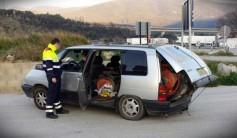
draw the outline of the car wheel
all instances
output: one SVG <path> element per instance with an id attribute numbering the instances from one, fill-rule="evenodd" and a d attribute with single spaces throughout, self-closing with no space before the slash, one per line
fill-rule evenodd
<path id="1" fill-rule="evenodd" d="M 46 109 L 45 108 L 47 95 L 47 89 L 42 87 L 38 87 L 33 90 L 34 98 L 34 102 L 37 107 L 38 108 L 42 110 Z"/>
<path id="2" fill-rule="evenodd" d="M 132 96 L 123 96 L 119 101 L 119 112 L 121 116 L 125 119 L 130 120 L 139 120 L 144 116 L 145 112 L 144 107 L 142 102 L 138 97 Z"/>

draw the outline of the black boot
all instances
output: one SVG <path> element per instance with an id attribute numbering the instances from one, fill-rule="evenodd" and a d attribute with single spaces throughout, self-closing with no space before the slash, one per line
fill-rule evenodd
<path id="1" fill-rule="evenodd" d="M 56 114 L 69 114 L 69 111 L 62 108 L 58 109 L 56 109 Z"/>
<path id="2" fill-rule="evenodd" d="M 46 113 L 46 118 L 53 119 L 57 119 L 58 117 L 58 115 L 56 115 L 53 113 Z"/>

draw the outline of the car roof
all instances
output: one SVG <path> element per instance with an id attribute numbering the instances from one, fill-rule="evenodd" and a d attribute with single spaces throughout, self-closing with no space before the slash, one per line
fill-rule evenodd
<path id="1" fill-rule="evenodd" d="M 151 45 L 134 45 L 118 44 L 114 45 L 114 44 L 112 45 L 81 45 L 68 47 L 65 49 L 113 49 L 111 50 L 115 49 L 114 50 L 116 49 L 121 50 L 119 49 L 124 50 L 140 50 L 144 49 L 142 50 L 147 49 L 156 49 L 157 46 Z"/>

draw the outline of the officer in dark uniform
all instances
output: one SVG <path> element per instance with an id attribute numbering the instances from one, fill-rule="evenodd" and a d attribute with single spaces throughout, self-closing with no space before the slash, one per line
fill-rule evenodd
<path id="1" fill-rule="evenodd" d="M 46 102 L 46 107 L 45 105 L 46 111 L 46 118 L 55 119 L 59 116 L 54 114 L 54 109 L 56 110 L 56 114 L 68 114 L 69 112 L 69 111 L 62 108 L 62 103 L 61 105 L 59 94 L 61 86 L 61 77 L 62 71 L 60 67 L 61 63 L 61 61 L 59 61 L 57 54 L 54 52 L 59 49 L 61 44 L 59 39 L 58 38 L 54 38 L 48 46 L 43 52 L 43 64 L 46 74 L 48 81 L 48 92 Z"/>

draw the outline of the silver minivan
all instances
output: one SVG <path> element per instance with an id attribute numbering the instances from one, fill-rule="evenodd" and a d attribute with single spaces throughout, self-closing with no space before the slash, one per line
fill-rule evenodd
<path id="1" fill-rule="evenodd" d="M 140 120 L 145 114 L 154 115 L 167 115 L 171 113 L 180 112 L 187 110 L 191 101 L 193 93 L 199 88 L 211 82 L 215 79 L 205 62 L 192 52 L 182 47 L 174 45 L 154 46 L 138 46 L 116 45 L 87 45 L 83 46 L 75 46 L 67 48 L 58 53 L 60 59 L 69 59 L 61 65 L 63 71 L 62 75 L 61 90 L 61 102 L 80 105 L 81 109 L 85 110 L 88 104 L 98 105 L 104 107 L 115 108 L 123 118 L 130 120 Z M 40 109 L 44 109 L 47 92 L 47 82 L 46 75 L 41 64 L 37 64 L 26 76 L 23 83 L 22 88 L 27 97 L 34 98 L 35 105 Z M 86 61 L 82 62 L 82 56 L 86 54 Z"/>

